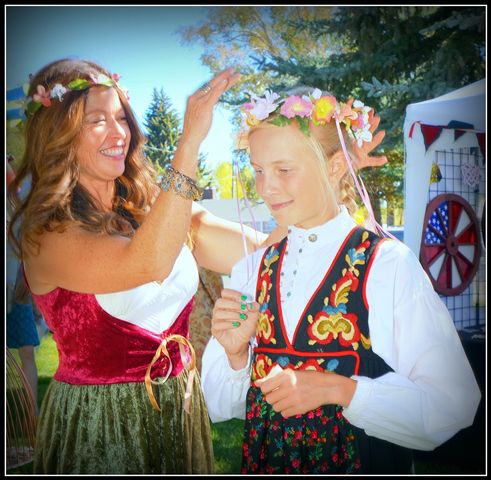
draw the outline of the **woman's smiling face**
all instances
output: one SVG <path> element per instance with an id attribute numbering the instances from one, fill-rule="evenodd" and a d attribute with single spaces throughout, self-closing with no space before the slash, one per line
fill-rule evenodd
<path id="1" fill-rule="evenodd" d="M 123 174 L 125 167 L 125 162 L 129 147 L 131 138 L 130 128 L 126 119 L 126 115 L 116 90 L 102 86 L 97 86 L 90 89 L 87 96 L 84 113 L 84 122 L 82 132 L 77 150 L 77 157 L 80 167 L 80 179 L 82 183 L 91 183 L 95 181 L 112 181 Z"/>

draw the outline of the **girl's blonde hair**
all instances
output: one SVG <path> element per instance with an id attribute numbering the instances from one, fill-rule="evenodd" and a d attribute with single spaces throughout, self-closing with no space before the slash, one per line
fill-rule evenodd
<path id="1" fill-rule="evenodd" d="M 77 225 L 88 231 L 131 236 L 147 214 L 158 192 L 153 169 L 144 157 L 142 148 L 145 138 L 123 91 L 115 86 L 131 132 L 131 138 L 125 164 L 125 171 L 117 180 L 112 212 L 104 212 L 98 202 L 79 182 L 80 172 L 76 154 L 83 123 L 85 104 L 89 89 L 66 92 L 62 101 L 53 101 L 51 107 L 42 107 L 27 119 L 25 126 L 25 152 L 15 179 L 9 189 L 9 200 L 14 204 L 14 212 L 8 230 L 8 235 L 18 256 L 22 259 L 27 252 L 38 252 L 40 245 L 35 237 L 46 231 L 64 231 L 68 225 Z M 31 80 L 28 95 L 33 96 L 39 84 L 50 90 L 57 83 L 65 85 L 76 79 L 91 80 L 91 76 L 102 74 L 111 77 L 109 72 L 97 64 L 84 60 L 62 59 L 45 66 Z M 22 200 L 15 195 L 21 183 L 30 177 L 30 193 Z M 13 226 L 21 220 L 19 238 L 14 233 Z"/>
<path id="2" fill-rule="evenodd" d="M 325 188 L 331 185 L 335 192 L 338 204 L 345 205 L 351 215 L 358 209 L 356 201 L 356 192 L 353 179 L 348 167 L 346 172 L 341 178 L 338 185 L 333 185 L 330 178 L 328 164 L 336 152 L 342 151 L 342 147 L 334 118 L 332 118 L 326 125 L 317 127 L 311 124 L 309 126 L 311 136 L 304 136 L 306 142 L 315 154 L 318 161 L 318 165 Z M 340 126 L 343 136 L 347 152 L 354 167 L 356 170 L 356 158 L 353 148 L 353 142 L 348 136 L 345 126 L 342 122 Z M 257 125 L 250 128 L 248 135 L 260 128 L 270 127 L 281 128 L 268 123 L 268 120 L 273 120 L 277 114 L 272 114 L 268 118 Z M 288 95 L 307 95 L 312 93 L 314 89 L 309 87 L 298 87 L 287 92 Z M 332 94 L 327 92 L 322 92 L 322 95 L 328 96 Z"/>

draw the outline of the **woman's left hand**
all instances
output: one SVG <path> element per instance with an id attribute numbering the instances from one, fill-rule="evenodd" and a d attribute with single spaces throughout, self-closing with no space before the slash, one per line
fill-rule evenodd
<path id="1" fill-rule="evenodd" d="M 356 157 L 357 157 L 356 166 L 358 170 L 368 167 L 380 167 L 387 163 L 387 158 L 385 155 L 375 156 L 370 155 L 371 152 L 380 145 L 385 135 L 385 130 L 381 130 L 372 136 L 372 140 L 369 142 L 363 142 L 362 147 L 358 147 L 357 142 L 353 142 L 353 146 Z M 373 108 L 368 112 L 370 127 L 370 132 L 374 133 L 380 122 L 380 117 L 374 113 Z"/>
<path id="2" fill-rule="evenodd" d="M 255 382 L 260 388 L 267 402 L 271 404 L 276 412 L 280 412 L 284 418 L 312 411 L 322 405 L 337 404 L 347 407 L 353 397 L 357 382 L 347 377 L 329 372 L 320 372 L 314 371 L 285 369 L 273 376 L 269 375 Z"/>
<path id="3" fill-rule="evenodd" d="M 233 68 L 229 68 L 216 75 L 215 77 L 198 89 L 195 93 L 188 97 L 186 109 L 184 116 L 183 127 L 180 141 L 185 142 L 198 147 L 207 135 L 212 123 L 213 109 L 222 94 L 236 84 L 240 78 L 240 74 L 235 72 Z"/>

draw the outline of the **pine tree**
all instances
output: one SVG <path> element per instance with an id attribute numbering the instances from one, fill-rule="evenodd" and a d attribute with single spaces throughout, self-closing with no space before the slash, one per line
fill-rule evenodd
<path id="1" fill-rule="evenodd" d="M 157 171 L 160 172 L 170 163 L 176 150 L 179 137 L 180 124 L 180 120 L 178 115 L 172 107 L 170 99 L 165 94 L 161 88 L 159 92 L 154 88 L 152 95 L 151 105 L 145 113 L 145 118 L 144 122 L 147 132 L 147 143 L 145 146 L 144 151 L 147 157 L 154 165 Z"/>
<path id="2" fill-rule="evenodd" d="M 144 148 L 145 155 L 153 164 L 158 173 L 162 173 L 171 162 L 175 153 L 181 132 L 181 121 L 179 116 L 173 107 L 169 97 L 164 93 L 163 89 L 158 90 L 154 88 L 151 103 L 145 114 L 144 124 L 147 131 L 147 143 Z M 209 185 L 211 172 L 206 168 L 206 157 L 200 154 L 198 161 L 198 166 L 197 177 L 199 186 L 204 187 Z"/>

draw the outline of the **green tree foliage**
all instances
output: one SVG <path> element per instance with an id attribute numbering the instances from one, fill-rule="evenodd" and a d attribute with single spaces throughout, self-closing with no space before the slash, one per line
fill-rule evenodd
<path id="1" fill-rule="evenodd" d="M 351 95 L 361 99 L 381 113 L 381 128 L 388 132 L 384 143 L 385 149 L 402 148 L 402 129 L 405 109 L 408 104 L 433 98 L 478 80 L 485 76 L 484 50 L 485 44 L 485 7 L 432 6 L 428 7 L 403 6 L 399 7 L 336 7 L 329 19 L 300 20 L 293 22 L 300 31 L 309 31 L 316 40 L 328 34 L 337 36 L 342 47 L 325 58 L 320 58 L 313 62 L 311 58 L 288 58 L 277 56 L 268 64 L 269 68 L 282 75 L 296 75 L 300 83 L 309 82 L 343 97 Z"/>
<path id="2" fill-rule="evenodd" d="M 293 20 L 301 19 L 306 22 L 321 19 L 329 18 L 332 7 L 255 7 L 248 6 L 244 7 L 221 7 L 209 8 L 207 19 L 200 24 L 181 28 L 183 43 L 199 43 L 203 48 L 202 63 L 215 72 L 234 66 L 242 75 L 240 84 L 233 88 L 223 96 L 223 103 L 235 105 L 243 102 L 245 91 L 260 93 L 267 87 L 282 85 L 293 86 L 297 84 L 297 74 L 278 75 L 276 71 L 266 68 L 266 64 L 274 58 L 300 58 L 324 55 L 327 49 L 335 48 L 330 35 L 323 35 L 313 42 L 311 33 L 306 30 L 300 31 L 292 24 Z"/>
<path id="3" fill-rule="evenodd" d="M 388 132 L 382 145 L 390 163 L 382 168 L 368 168 L 360 172 L 371 195 L 375 211 L 379 210 L 376 200 L 386 199 L 392 208 L 402 204 L 403 180 L 403 142 L 402 127 L 407 104 L 432 98 L 485 77 L 484 49 L 485 45 L 485 7 L 423 6 L 371 7 L 222 7 L 211 9 L 207 20 L 199 26 L 188 28 L 182 32 L 185 41 L 201 42 L 205 50 L 202 61 L 214 71 L 233 65 L 243 74 L 243 81 L 225 96 L 225 101 L 231 104 L 243 103 L 246 90 L 260 94 L 267 88 L 278 90 L 299 85 L 312 85 L 331 92 L 341 100 L 352 96 L 375 108 L 381 117 L 380 128 Z"/>
<path id="4" fill-rule="evenodd" d="M 172 107 L 170 100 L 165 94 L 162 89 L 158 90 L 154 88 L 151 103 L 145 114 L 144 124 L 147 131 L 147 143 L 144 149 L 146 157 L 152 162 L 159 173 L 170 164 L 176 150 L 179 137 L 180 120 L 178 115 Z"/>
<path id="5" fill-rule="evenodd" d="M 158 174 L 161 174 L 164 170 L 171 162 L 177 147 L 181 132 L 181 121 L 170 100 L 162 89 L 158 90 L 154 88 L 152 95 L 152 101 L 145 113 L 144 124 L 147 130 L 146 134 L 147 142 L 144 148 L 144 152 L 146 156 L 153 164 Z M 211 172 L 206 169 L 206 156 L 200 154 L 198 166 L 198 184 L 202 187 L 208 186 L 211 182 Z"/>

